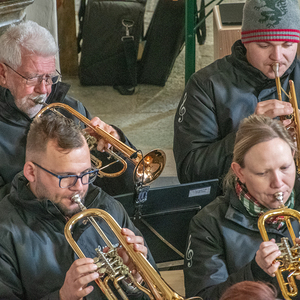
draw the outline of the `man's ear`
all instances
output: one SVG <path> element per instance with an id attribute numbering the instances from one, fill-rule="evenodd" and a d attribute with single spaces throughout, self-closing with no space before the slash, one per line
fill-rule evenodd
<path id="1" fill-rule="evenodd" d="M 23 169 L 24 176 L 26 177 L 29 182 L 35 182 L 36 178 L 36 167 L 31 161 L 27 161 L 24 166 Z"/>
<path id="2" fill-rule="evenodd" d="M 4 63 L 0 63 L 0 84 L 2 87 L 6 87 L 7 79 L 7 68 Z"/>
<path id="3" fill-rule="evenodd" d="M 237 176 L 242 183 L 245 183 L 245 181 L 243 169 L 238 163 L 234 162 L 232 162 L 231 167 L 236 176 Z"/>

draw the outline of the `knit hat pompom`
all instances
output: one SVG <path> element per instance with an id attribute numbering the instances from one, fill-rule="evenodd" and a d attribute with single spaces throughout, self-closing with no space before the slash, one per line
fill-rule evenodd
<path id="1" fill-rule="evenodd" d="M 242 43 L 270 41 L 285 41 L 299 43 L 300 39 L 299 37 L 300 33 L 300 12 L 298 0 L 246 0 L 243 11 L 242 34 Z"/>

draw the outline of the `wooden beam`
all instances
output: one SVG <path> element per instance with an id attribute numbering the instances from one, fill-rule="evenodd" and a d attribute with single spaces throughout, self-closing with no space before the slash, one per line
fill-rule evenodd
<path id="1" fill-rule="evenodd" d="M 62 75 L 67 76 L 78 76 L 78 60 L 77 49 L 76 32 L 75 11 L 75 7 L 74 0 L 57 0 L 57 8 L 58 30 L 58 39 L 59 49 L 60 64 Z"/>

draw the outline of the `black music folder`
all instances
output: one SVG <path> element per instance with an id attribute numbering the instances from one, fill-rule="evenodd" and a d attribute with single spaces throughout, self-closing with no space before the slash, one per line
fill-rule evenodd
<path id="1" fill-rule="evenodd" d="M 150 188 L 147 195 L 147 199 L 144 203 L 137 205 L 134 194 L 133 193 L 116 196 L 114 198 L 121 202 L 135 225 L 142 233 L 147 243 L 156 262 L 158 263 L 180 260 L 184 259 L 180 254 L 184 254 L 188 230 L 189 223 L 192 217 L 206 205 L 216 198 L 219 187 L 219 183 L 217 179 L 203 181 L 164 187 Z M 156 235 L 157 232 L 167 243 Z M 171 248 L 168 243 L 172 245 Z"/>

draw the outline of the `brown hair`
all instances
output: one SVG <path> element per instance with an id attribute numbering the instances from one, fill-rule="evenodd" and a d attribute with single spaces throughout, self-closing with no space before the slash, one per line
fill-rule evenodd
<path id="1" fill-rule="evenodd" d="M 33 121 L 31 125 L 27 136 L 26 153 L 26 161 L 31 159 L 33 155 L 36 156 L 40 154 L 45 152 L 47 148 L 47 143 L 51 140 L 56 141 L 57 147 L 61 149 L 61 151 L 68 151 L 75 148 L 79 148 L 83 146 L 85 141 L 80 126 L 75 125 L 74 121 L 68 118 L 49 112 L 45 114 L 40 117 L 36 117 Z"/>
<path id="2" fill-rule="evenodd" d="M 235 284 L 228 288 L 224 293 L 220 299 L 221 300 L 241 300 L 239 299 L 248 300 L 275 300 L 277 295 L 277 293 L 276 288 L 272 285 L 268 283 L 268 284 L 262 282 L 248 281 L 244 281 Z"/>
<path id="3" fill-rule="evenodd" d="M 290 147 L 292 151 L 297 151 L 296 147 L 289 133 L 279 120 L 270 118 L 266 116 L 262 115 L 250 115 L 249 117 L 244 119 L 241 124 L 236 134 L 234 149 L 233 154 L 233 161 L 239 164 L 243 168 L 245 167 L 244 160 L 246 154 L 251 148 L 257 144 L 271 140 L 275 138 L 279 138 L 286 142 Z M 236 177 L 231 168 L 224 179 L 223 185 L 224 191 L 227 187 L 232 185 Z"/>

